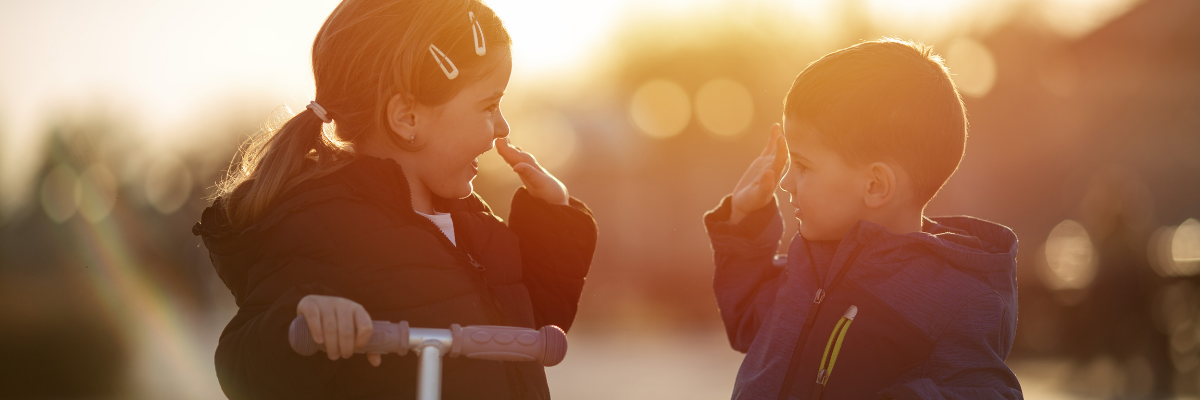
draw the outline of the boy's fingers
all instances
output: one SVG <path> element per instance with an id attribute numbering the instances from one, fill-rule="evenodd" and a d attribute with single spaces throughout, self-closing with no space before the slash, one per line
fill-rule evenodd
<path id="1" fill-rule="evenodd" d="M 760 156 L 766 156 L 773 153 L 775 149 L 775 145 L 778 134 L 778 124 L 773 124 L 769 132 L 769 138 L 767 144 L 764 148 Z"/>
<path id="2" fill-rule="evenodd" d="M 762 174 L 758 183 L 758 194 L 762 197 L 766 197 L 775 192 L 776 175 L 774 171 L 768 169 Z"/>

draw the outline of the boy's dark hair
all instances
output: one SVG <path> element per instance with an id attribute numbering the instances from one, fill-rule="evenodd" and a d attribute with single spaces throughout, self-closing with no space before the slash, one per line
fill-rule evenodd
<path id="1" fill-rule="evenodd" d="M 822 142 L 843 156 L 847 162 L 856 165 L 877 161 L 890 161 L 899 164 L 911 177 L 918 199 L 927 204 L 955 171 L 963 156 L 967 134 L 965 107 L 940 56 L 933 53 L 930 46 L 900 39 L 886 38 L 881 40 L 864 42 L 828 54 L 810 64 L 795 80 L 784 102 L 784 115 L 811 124 L 819 133 Z"/>

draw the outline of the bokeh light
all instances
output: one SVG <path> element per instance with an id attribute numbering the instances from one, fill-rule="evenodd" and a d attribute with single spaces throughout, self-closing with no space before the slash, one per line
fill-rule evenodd
<path id="1" fill-rule="evenodd" d="M 1194 275 L 1200 268 L 1200 222 L 1194 219 L 1188 219 L 1179 225 L 1174 231 L 1171 238 L 1171 255 L 1177 272 L 1182 275 Z"/>
<path id="2" fill-rule="evenodd" d="M 192 185 L 192 174 L 179 158 L 171 155 L 165 155 L 153 161 L 146 173 L 144 186 L 146 199 L 154 209 L 163 214 L 170 214 L 178 210 L 188 199 L 191 193 Z"/>
<path id="3" fill-rule="evenodd" d="M 513 144 L 534 155 L 541 166 L 555 173 L 562 173 L 570 164 L 575 159 L 577 147 L 577 134 L 570 120 L 563 114 L 551 111 L 545 111 L 526 116 L 516 120 L 510 120 L 513 131 L 510 137 Z"/>
<path id="4" fill-rule="evenodd" d="M 635 126 L 647 135 L 657 138 L 665 138 L 677 135 L 688 125 L 691 117 L 691 106 L 687 92 L 679 85 L 669 80 L 657 79 L 642 84 L 634 93 L 630 102 L 630 116 Z"/>
<path id="5" fill-rule="evenodd" d="M 983 44 L 969 37 L 960 37 L 951 42 L 944 55 L 946 63 L 960 92 L 966 96 L 978 98 L 984 97 L 991 91 L 996 79 L 997 70 L 995 60 L 990 50 Z"/>
<path id="6" fill-rule="evenodd" d="M 697 119 L 707 131 L 718 137 L 727 138 L 735 137 L 744 132 L 751 122 L 754 115 L 754 109 L 753 98 L 745 85 L 730 79 L 719 78 L 707 82 L 700 87 L 695 96 L 695 110 Z"/>
<path id="7" fill-rule="evenodd" d="M 1096 272 L 1096 260 L 1094 247 L 1086 229 L 1076 221 L 1070 220 L 1064 220 L 1052 230 L 1043 247 L 1043 252 L 1045 264 L 1041 276 L 1048 287 L 1058 290 L 1065 289 L 1082 289 L 1087 287 L 1092 281 Z"/>
<path id="8" fill-rule="evenodd" d="M 117 190 L 117 182 L 115 176 L 102 164 L 93 164 L 87 168 L 79 178 L 80 192 L 79 212 L 84 218 L 93 223 L 102 220 L 108 216 L 116 202 Z"/>
<path id="9" fill-rule="evenodd" d="M 59 165 L 49 172 L 43 180 L 40 193 L 41 204 L 44 211 L 51 220 L 61 223 L 74 215 L 77 210 L 79 202 L 80 190 L 75 172 L 68 165 Z"/>
<path id="10" fill-rule="evenodd" d="M 1200 223 L 1195 219 L 1188 219 L 1177 226 L 1167 226 L 1158 228 L 1150 237 L 1147 248 L 1148 261 L 1158 274 L 1164 277 L 1183 277 L 1197 275 L 1200 271 Z"/>

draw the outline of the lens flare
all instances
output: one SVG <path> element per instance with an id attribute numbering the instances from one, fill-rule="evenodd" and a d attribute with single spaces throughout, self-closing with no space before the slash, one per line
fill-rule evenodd
<path id="1" fill-rule="evenodd" d="M 202 337 L 203 327 L 209 321 L 188 321 L 183 317 L 189 314 L 173 300 L 174 296 L 147 273 L 145 263 L 133 254 L 131 243 L 144 240 L 135 236 L 145 233 L 138 225 L 138 217 L 128 209 L 117 208 L 110 217 L 91 224 L 73 224 L 74 233 L 82 245 L 81 258 L 87 265 L 86 271 L 100 303 L 115 326 L 123 327 L 134 351 L 134 378 L 146 398 L 212 399 L 223 398 L 212 370 L 211 351 L 200 344 L 209 339 L 215 347 L 215 338 Z"/>

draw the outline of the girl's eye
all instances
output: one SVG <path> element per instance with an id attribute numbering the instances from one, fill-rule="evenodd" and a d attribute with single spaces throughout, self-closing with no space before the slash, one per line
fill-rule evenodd
<path id="1" fill-rule="evenodd" d="M 491 105 L 486 108 L 486 111 L 493 112 L 497 111 L 499 108 L 499 103 L 496 103 Z"/>

